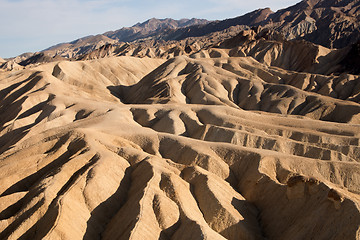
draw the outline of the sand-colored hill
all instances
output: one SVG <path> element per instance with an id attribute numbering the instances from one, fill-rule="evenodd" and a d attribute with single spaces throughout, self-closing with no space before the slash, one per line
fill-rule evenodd
<path id="1" fill-rule="evenodd" d="M 199 19 L 154 19 L 112 32 L 83 38 L 35 53 L 27 53 L 6 61 L 0 58 L 0 239 L 182 239 L 262 239 L 277 240 L 300 239 L 360 239 L 360 52 L 358 21 L 360 0 L 304 0 L 295 5 L 272 13 L 271 9 L 260 9 L 236 18 L 210 22 Z"/>
<path id="2" fill-rule="evenodd" d="M 84 61 L 65 61 L 48 63 L 18 71 L 0 73 L 0 217 L 0 239 L 360 239 L 360 112 L 358 75 L 344 74 L 340 76 L 301 72 L 274 66 L 250 56 L 233 55 L 231 48 L 211 48 L 190 56 L 179 56 L 168 60 L 151 58 L 115 57 Z"/>
<path id="3" fill-rule="evenodd" d="M 257 62 L 252 58 L 244 57 L 232 58 L 192 59 L 182 56 L 170 60 L 147 76 L 137 84 L 131 87 L 123 86 L 118 87 L 118 93 L 126 103 L 159 103 L 208 104 L 223 105 L 250 110 L 258 110 L 275 113 L 307 116 L 311 118 L 337 122 L 345 122 L 360 123 L 360 106 L 359 101 L 360 93 L 359 82 L 355 89 L 349 85 L 349 89 L 345 86 L 354 76 L 342 76 L 341 84 L 339 78 L 318 76 L 309 74 L 289 74 L 285 71 L 269 68 Z M 309 78 L 317 83 L 319 77 L 322 81 L 323 86 L 318 86 L 317 89 L 311 89 Z M 337 100 L 329 96 L 338 97 L 341 96 L 358 103 Z M 344 87 L 329 88 L 328 84 L 334 81 Z M 314 94 L 317 90 L 327 97 Z M 344 96 L 345 92 L 351 96 Z M 338 93 L 335 89 L 341 89 Z"/>
<path id="4" fill-rule="evenodd" d="M 38 53 L 18 63 L 20 64 L 18 65 L 25 66 L 32 64 L 39 64 L 43 63 L 54 62 L 64 60 L 68 60 L 64 58 L 63 58 L 58 55 L 57 55 L 53 57 L 48 55 L 49 54 L 43 53 Z"/>
<path id="5" fill-rule="evenodd" d="M 6 61 L 2 63 L 0 63 L 0 70 L 10 71 L 15 70 L 19 70 L 24 68 L 21 66 L 13 60 L 8 60 L 10 61 Z"/>
<path id="6" fill-rule="evenodd" d="M 292 71 L 309 73 L 328 76 L 332 74 L 339 76 L 345 73 L 358 74 L 359 70 L 357 63 L 360 57 L 357 43 L 341 49 L 330 49 L 305 41 L 287 41 L 280 33 L 261 28 L 256 28 L 245 30 L 241 27 L 237 27 L 228 32 L 215 33 L 205 36 L 207 37 L 190 38 L 180 41 L 155 41 L 151 40 L 134 43 L 125 43 L 113 45 L 109 44 L 104 45 L 97 49 L 86 54 L 78 56 L 76 60 L 88 60 L 116 56 L 126 56 L 170 59 L 179 56 L 188 56 L 192 58 L 216 58 L 239 57 L 251 57 L 268 66 L 276 67 Z M 318 88 L 318 83 L 310 88 Z M 29 63 L 35 62 L 30 59 Z"/>
<path id="7" fill-rule="evenodd" d="M 117 42 L 116 40 L 108 38 L 107 36 L 101 35 L 96 35 L 94 36 L 89 36 L 67 43 L 61 43 L 44 50 L 43 53 L 52 57 L 56 57 L 55 56 L 68 58 L 70 59 L 76 56 L 86 54 L 91 52 L 99 48 L 104 45 L 109 44 L 113 44 Z"/>

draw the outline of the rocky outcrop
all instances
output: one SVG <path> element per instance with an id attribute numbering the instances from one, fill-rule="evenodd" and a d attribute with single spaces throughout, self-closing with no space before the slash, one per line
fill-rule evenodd
<path id="1" fill-rule="evenodd" d="M 304 0 L 295 5 L 278 11 L 267 18 L 261 25 L 272 28 L 282 33 L 288 40 L 293 39 L 302 39 L 330 48 L 342 48 L 354 43 L 358 40 L 360 36 L 358 18 L 360 13 L 359 9 L 360 3 L 358 0 L 352 1 L 354 0 Z"/>

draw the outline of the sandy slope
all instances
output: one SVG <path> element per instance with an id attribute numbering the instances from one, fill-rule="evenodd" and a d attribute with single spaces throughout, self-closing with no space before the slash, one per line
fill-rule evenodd
<path id="1" fill-rule="evenodd" d="M 0 73 L 0 154 L 0 239 L 251 239 L 359 239 L 360 230 L 360 141 L 360 107 L 356 91 L 343 96 L 342 89 L 331 84 L 329 91 L 309 87 L 310 81 L 325 85 L 337 77 L 294 72 L 260 63 L 251 57 L 214 56 L 205 58 L 180 56 L 167 61 L 159 59 L 121 57 L 79 62 L 55 62 L 24 70 Z M 342 79 L 351 79 L 353 75 L 344 75 Z"/>

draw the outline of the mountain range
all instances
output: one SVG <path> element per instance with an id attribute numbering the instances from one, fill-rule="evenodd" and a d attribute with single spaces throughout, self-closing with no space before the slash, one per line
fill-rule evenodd
<path id="1" fill-rule="evenodd" d="M 271 31 L 275 31 L 281 35 L 287 40 L 304 40 L 329 48 L 343 48 L 356 43 L 360 36 L 360 30 L 359 22 L 360 14 L 359 1 L 347 0 L 338 1 L 336 0 L 304 0 L 293 6 L 273 12 L 269 8 L 259 9 L 239 17 L 219 21 L 209 21 L 202 19 L 188 19 L 174 20 L 169 18 L 165 19 L 158 19 L 152 18 L 142 23 L 138 23 L 131 27 L 127 27 L 97 35 L 84 37 L 68 43 L 62 43 L 48 48 L 38 53 L 29 54 L 15 58 L 13 62 L 25 66 L 31 63 L 51 61 L 51 58 L 59 59 L 59 57 L 70 59 L 84 59 L 86 55 L 110 45 L 114 46 L 120 54 L 125 54 L 120 49 L 127 45 L 144 46 L 149 46 L 149 42 L 156 41 L 157 46 L 162 40 L 166 46 L 170 41 L 180 41 L 197 37 L 207 38 L 208 35 L 221 35 L 221 39 L 216 39 L 213 43 L 222 39 L 227 38 L 243 30 L 253 27 L 259 27 L 267 29 Z M 14 64 L 7 64 L 10 70 Z M 7 68 L 4 64 L 3 68 Z"/>

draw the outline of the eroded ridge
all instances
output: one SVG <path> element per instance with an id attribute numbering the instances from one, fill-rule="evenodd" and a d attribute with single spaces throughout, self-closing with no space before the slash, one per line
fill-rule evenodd
<path id="1" fill-rule="evenodd" d="M 358 239 L 360 220 L 360 180 L 359 105 L 357 100 L 322 94 L 297 84 L 287 84 L 297 73 L 264 65 L 251 57 L 192 58 L 183 56 L 167 60 L 123 57 L 79 62 L 55 62 L 12 73 L 1 73 L 0 114 L 0 239 L 311 239 Z"/>

